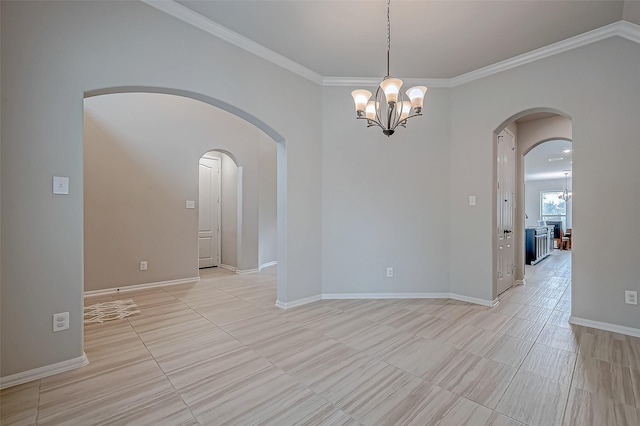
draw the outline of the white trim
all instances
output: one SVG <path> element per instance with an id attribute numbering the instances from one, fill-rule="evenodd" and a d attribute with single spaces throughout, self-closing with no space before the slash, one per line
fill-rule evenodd
<path id="1" fill-rule="evenodd" d="M 640 25 L 635 24 L 627 21 L 617 21 L 618 26 L 616 35 L 639 44 L 640 44 Z"/>
<path id="2" fill-rule="evenodd" d="M 353 86 L 362 87 L 375 87 L 379 85 L 382 79 L 382 76 L 373 78 L 369 77 L 324 77 L 322 80 L 322 85 L 330 87 L 349 87 Z M 409 87 L 413 85 L 425 85 L 430 88 L 447 88 L 451 87 L 451 79 L 445 78 L 402 78 L 405 87 Z"/>
<path id="3" fill-rule="evenodd" d="M 640 329 L 636 328 L 629 327 L 608 323 L 597 321 L 590 320 L 573 316 L 570 316 L 569 321 L 571 324 L 593 328 L 617 333 L 636 337 L 640 337 Z"/>
<path id="4" fill-rule="evenodd" d="M 482 299 L 478 298 L 461 295 L 454 293 L 450 293 L 450 298 L 453 299 L 470 303 L 491 307 L 497 306 L 500 300 L 497 298 L 493 300 Z"/>
<path id="5" fill-rule="evenodd" d="M 176 2 L 171 0 L 140 0 L 144 3 L 161 11 L 223 40 L 242 49 L 300 76 L 318 84 L 322 84 L 322 76 L 306 67 L 283 56 L 266 47 L 235 32 Z"/>
<path id="6" fill-rule="evenodd" d="M 437 298 L 449 298 L 449 293 L 339 293 L 335 294 L 323 294 L 322 299 L 414 299 Z"/>
<path id="7" fill-rule="evenodd" d="M 228 265 L 222 264 L 220 264 L 220 267 L 231 271 L 236 273 L 237 274 L 247 274 L 259 272 L 261 268 L 257 269 L 240 270 L 236 267 Z M 270 266 L 270 264 L 265 264 L 266 266 Z"/>
<path id="8" fill-rule="evenodd" d="M 144 3 L 197 28 L 300 76 L 322 86 L 377 86 L 382 78 L 335 77 L 323 76 L 308 68 L 255 42 L 172 0 L 140 0 Z M 403 80 L 409 85 L 417 81 L 430 87 L 451 88 L 483 78 L 529 63 L 590 44 L 612 37 L 618 36 L 634 42 L 640 44 L 640 26 L 627 21 L 620 20 L 616 22 L 514 57 L 452 78 L 407 78 Z"/>
<path id="9" fill-rule="evenodd" d="M 620 36 L 628 39 L 632 41 L 640 42 L 640 26 L 623 21 L 619 21 L 593 30 L 511 58 L 467 73 L 450 79 L 450 87 L 454 87 L 496 74 L 507 70 L 571 50 L 606 39 L 615 36 Z"/>
<path id="10" fill-rule="evenodd" d="M 287 309 L 311 303 L 318 301 L 322 299 L 322 295 L 318 295 L 305 298 L 290 302 L 281 302 L 280 300 L 276 300 L 275 306 L 282 309 Z"/>
<path id="11" fill-rule="evenodd" d="M 90 363 L 84 352 L 82 356 L 74 358 L 64 361 L 49 365 L 14 374 L 0 378 L 0 389 L 4 389 L 10 387 L 22 384 L 47 377 L 74 369 L 82 367 Z"/>
<path id="12" fill-rule="evenodd" d="M 150 288 L 169 286 L 199 281 L 201 277 L 192 277 L 188 278 L 164 281 L 125 286 L 120 287 L 97 290 L 89 291 L 84 291 L 84 297 L 126 292 L 131 291 Z"/>
<path id="13" fill-rule="evenodd" d="M 255 273 L 259 272 L 259 269 L 255 268 L 257 269 L 240 270 L 236 269 L 236 274 L 248 274 Z"/>
<path id="14" fill-rule="evenodd" d="M 286 309 L 303 305 L 320 300 L 339 300 L 362 299 L 368 299 L 372 300 L 379 299 L 452 299 L 480 305 L 493 307 L 499 303 L 499 299 L 489 300 L 469 297 L 453 293 L 443 292 L 425 293 L 413 292 L 411 293 L 343 293 L 323 294 L 309 297 L 289 302 L 282 302 L 277 300 L 275 306 L 282 309 Z"/>
<path id="15" fill-rule="evenodd" d="M 265 268 L 268 267 L 275 265 L 277 265 L 277 261 L 272 261 L 259 265 L 259 266 L 258 270 L 260 271 Z"/>

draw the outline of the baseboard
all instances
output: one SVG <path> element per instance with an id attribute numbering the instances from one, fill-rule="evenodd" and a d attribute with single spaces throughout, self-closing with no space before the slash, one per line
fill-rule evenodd
<path id="1" fill-rule="evenodd" d="M 278 263 L 276 262 L 270 262 L 272 263 L 265 264 L 256 269 L 241 270 L 236 267 L 228 265 L 222 264 L 219 265 L 220 267 L 231 271 L 236 273 L 237 274 L 249 274 L 259 272 L 263 267 L 272 266 L 270 265 Z"/>
<path id="2" fill-rule="evenodd" d="M 90 362 L 84 353 L 81 357 L 79 357 L 34 369 L 18 373 L 5 377 L 0 378 L 0 389 L 4 389 L 10 387 L 22 384 L 47 377 L 81 367 L 86 365 Z"/>
<path id="3" fill-rule="evenodd" d="M 521 280 L 515 280 L 514 282 L 514 286 L 519 285 L 523 285 L 525 284 L 525 280 L 523 279 Z"/>
<path id="4" fill-rule="evenodd" d="M 233 272 L 235 272 L 237 271 L 237 267 L 232 266 L 223 264 L 220 264 L 219 267 L 225 269 L 229 270 Z"/>
<path id="5" fill-rule="evenodd" d="M 117 293 L 121 293 L 129 291 L 152 288 L 157 287 L 161 287 L 200 281 L 200 277 L 191 277 L 187 278 L 172 280 L 134 285 L 113 288 L 89 291 L 84 292 L 84 297 L 94 296 Z"/>
<path id="6" fill-rule="evenodd" d="M 270 266 L 277 265 L 277 261 L 271 261 L 273 262 L 268 262 L 260 265 L 258 269 L 260 271 L 265 268 Z"/>
<path id="7" fill-rule="evenodd" d="M 358 299 L 432 299 L 452 299 L 480 305 L 493 307 L 499 303 L 498 299 L 492 301 L 478 298 L 469 297 L 453 293 L 443 292 L 435 292 L 431 293 L 335 293 L 331 294 L 327 293 L 297 300 L 290 302 L 286 302 L 276 301 L 276 306 L 282 309 L 286 309 L 299 306 L 321 300 L 335 300 Z"/>
<path id="8" fill-rule="evenodd" d="M 608 323 L 597 321 L 590 320 L 573 316 L 571 316 L 569 320 L 571 324 L 593 328 L 617 333 L 636 337 L 640 337 L 640 329 L 636 328 L 629 327 Z"/>
<path id="9" fill-rule="evenodd" d="M 282 309 L 287 309 L 296 307 L 311 303 L 318 301 L 322 299 L 322 295 L 317 295 L 309 297 L 300 299 L 290 302 L 284 302 L 277 300 L 275 306 Z"/>
<path id="10" fill-rule="evenodd" d="M 322 294 L 322 299 L 411 299 L 434 298 L 449 298 L 449 293 L 338 293 L 336 294 Z"/>
<path id="11" fill-rule="evenodd" d="M 242 270 L 236 269 L 235 273 L 238 274 L 250 274 L 259 272 L 259 269 L 254 269 Z"/>
<path id="12" fill-rule="evenodd" d="M 489 300 L 472 297 L 461 295 L 454 293 L 450 293 L 450 298 L 453 299 L 470 303 L 491 307 L 498 305 L 500 299 Z"/>

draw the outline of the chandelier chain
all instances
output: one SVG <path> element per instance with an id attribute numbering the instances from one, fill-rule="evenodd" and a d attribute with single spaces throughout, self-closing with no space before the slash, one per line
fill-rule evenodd
<path id="1" fill-rule="evenodd" d="M 357 119 L 367 120 L 367 127 L 377 126 L 381 128 L 384 135 L 391 136 L 398 126 L 405 127 L 408 119 L 422 115 L 424 98 L 427 90 L 427 86 L 415 86 L 410 88 L 403 93 L 401 89 L 403 81 L 399 79 L 390 77 L 390 68 L 391 31 L 390 16 L 390 8 L 391 0 L 387 0 L 387 73 L 378 87 L 373 98 L 371 91 L 362 89 L 355 90 L 351 93 L 355 103 Z"/>
<path id="2" fill-rule="evenodd" d="M 390 43 L 391 38 L 390 17 L 390 4 L 391 0 L 388 0 L 387 3 L 387 76 L 390 76 Z"/>

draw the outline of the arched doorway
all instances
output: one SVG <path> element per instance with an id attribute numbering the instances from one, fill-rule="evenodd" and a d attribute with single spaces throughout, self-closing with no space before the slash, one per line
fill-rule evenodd
<path id="1" fill-rule="evenodd" d="M 514 250 L 512 266 L 513 270 L 513 285 L 524 284 L 525 262 L 524 240 L 525 232 L 524 168 L 524 155 L 537 145 L 545 141 L 553 139 L 572 140 L 572 121 L 569 115 L 561 111 L 549 108 L 533 108 L 513 115 L 498 126 L 494 133 L 494 181 L 494 206 L 498 206 L 498 163 L 497 158 L 498 136 L 506 129 L 514 135 L 515 161 L 513 172 L 513 221 L 512 228 Z M 498 238 L 495 237 L 493 247 L 493 272 L 494 276 L 493 293 L 494 298 L 498 298 Z M 494 235 L 498 235 L 498 208 L 494 207 L 493 215 Z"/>
<path id="2" fill-rule="evenodd" d="M 202 136 L 219 135 L 227 131 L 234 135 L 240 132 L 251 132 L 277 142 L 277 155 L 283 161 L 278 161 L 278 168 L 284 167 L 286 163 L 286 149 L 284 145 L 284 139 L 276 132 L 263 122 L 252 116 L 226 103 L 195 93 L 163 88 L 119 87 L 88 92 L 84 95 L 87 101 L 101 98 L 105 95 L 124 95 L 141 94 L 173 97 L 184 104 L 189 103 L 205 103 L 210 109 L 218 111 L 219 116 L 225 114 L 228 118 L 221 120 L 208 131 L 204 131 Z M 193 191 L 179 188 L 175 185 L 182 178 L 177 174 L 172 175 L 163 171 L 158 175 L 165 175 L 162 179 L 166 178 L 167 185 L 154 185 L 151 180 L 142 183 L 139 193 L 143 195 L 154 194 L 156 199 L 160 198 L 159 188 L 169 188 L 173 191 L 173 195 L 164 198 L 173 198 L 171 206 L 178 206 L 182 210 L 174 212 L 177 219 L 190 212 L 189 201 L 195 200 L 197 196 Z M 281 169 L 278 173 L 277 185 L 280 189 L 278 193 L 278 207 L 277 211 L 279 227 L 277 236 L 279 252 L 278 257 L 286 258 L 286 242 L 283 237 L 286 224 L 286 171 Z M 171 256 L 166 256 L 154 262 L 149 262 L 148 267 L 144 272 L 146 276 L 140 278 L 141 282 L 159 283 L 180 279 L 180 276 L 188 278 L 197 276 L 197 274 L 187 275 L 183 272 L 177 273 L 178 277 L 159 277 L 153 276 L 156 267 Z M 184 155 L 198 159 L 206 150 L 198 147 L 192 147 L 184 140 L 175 135 L 174 142 L 181 146 L 173 154 L 180 154 L 184 151 L 190 151 Z M 158 166 L 167 164 L 156 160 L 168 154 L 161 147 L 155 150 L 146 151 L 148 163 Z M 143 260 L 146 255 L 138 250 L 133 250 L 129 255 L 129 264 L 134 256 Z M 151 236 L 146 235 L 143 244 L 147 244 L 157 236 L 159 240 L 170 238 L 162 235 Z M 170 118 L 174 120 L 183 112 L 181 108 L 173 108 Z M 115 281 L 110 284 L 111 288 L 127 283 L 127 277 L 121 277 L 121 282 Z M 131 116 L 131 121 L 144 117 L 144 108 L 141 108 L 138 115 Z M 196 180 L 197 170 L 193 173 L 188 171 L 187 179 Z M 134 231 L 147 225 L 140 221 L 137 229 L 135 225 L 129 228 Z M 148 175 L 158 171 L 151 167 L 146 169 Z M 129 164 L 129 170 L 136 169 L 135 164 Z M 144 176 L 136 182 L 144 181 L 148 176 Z M 192 242 L 187 250 L 194 250 Z M 191 187 L 197 192 L 197 183 Z M 142 271 L 136 269 L 135 274 L 139 275 Z M 154 215 L 148 214 L 155 221 Z M 257 269 L 257 253 L 255 269 Z M 226 131 L 225 126 L 231 126 Z M 192 258 L 197 260 L 197 254 Z M 284 259 L 279 264 L 285 264 Z M 129 160 L 135 156 L 128 156 Z M 224 146 L 220 149 L 224 151 Z"/>

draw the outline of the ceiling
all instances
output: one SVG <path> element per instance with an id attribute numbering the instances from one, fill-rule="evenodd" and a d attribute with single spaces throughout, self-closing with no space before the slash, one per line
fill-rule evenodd
<path id="1" fill-rule="evenodd" d="M 391 5 L 391 74 L 405 78 L 452 78 L 604 26 L 622 20 L 625 15 L 625 0 L 528 0 L 468 1 L 394 0 Z M 383 77 L 386 73 L 386 1 L 372 0 L 253 0 L 210 1 L 176 0 L 180 5 L 323 76 L 344 77 Z"/>
<path id="2" fill-rule="evenodd" d="M 564 178 L 564 172 L 567 171 L 571 172 L 572 168 L 572 152 L 563 152 L 568 150 L 572 150 L 572 142 L 564 140 L 552 140 L 540 144 L 535 147 L 525 155 L 525 181 L 542 180 Z M 573 175 L 569 173 L 569 179 Z"/>

